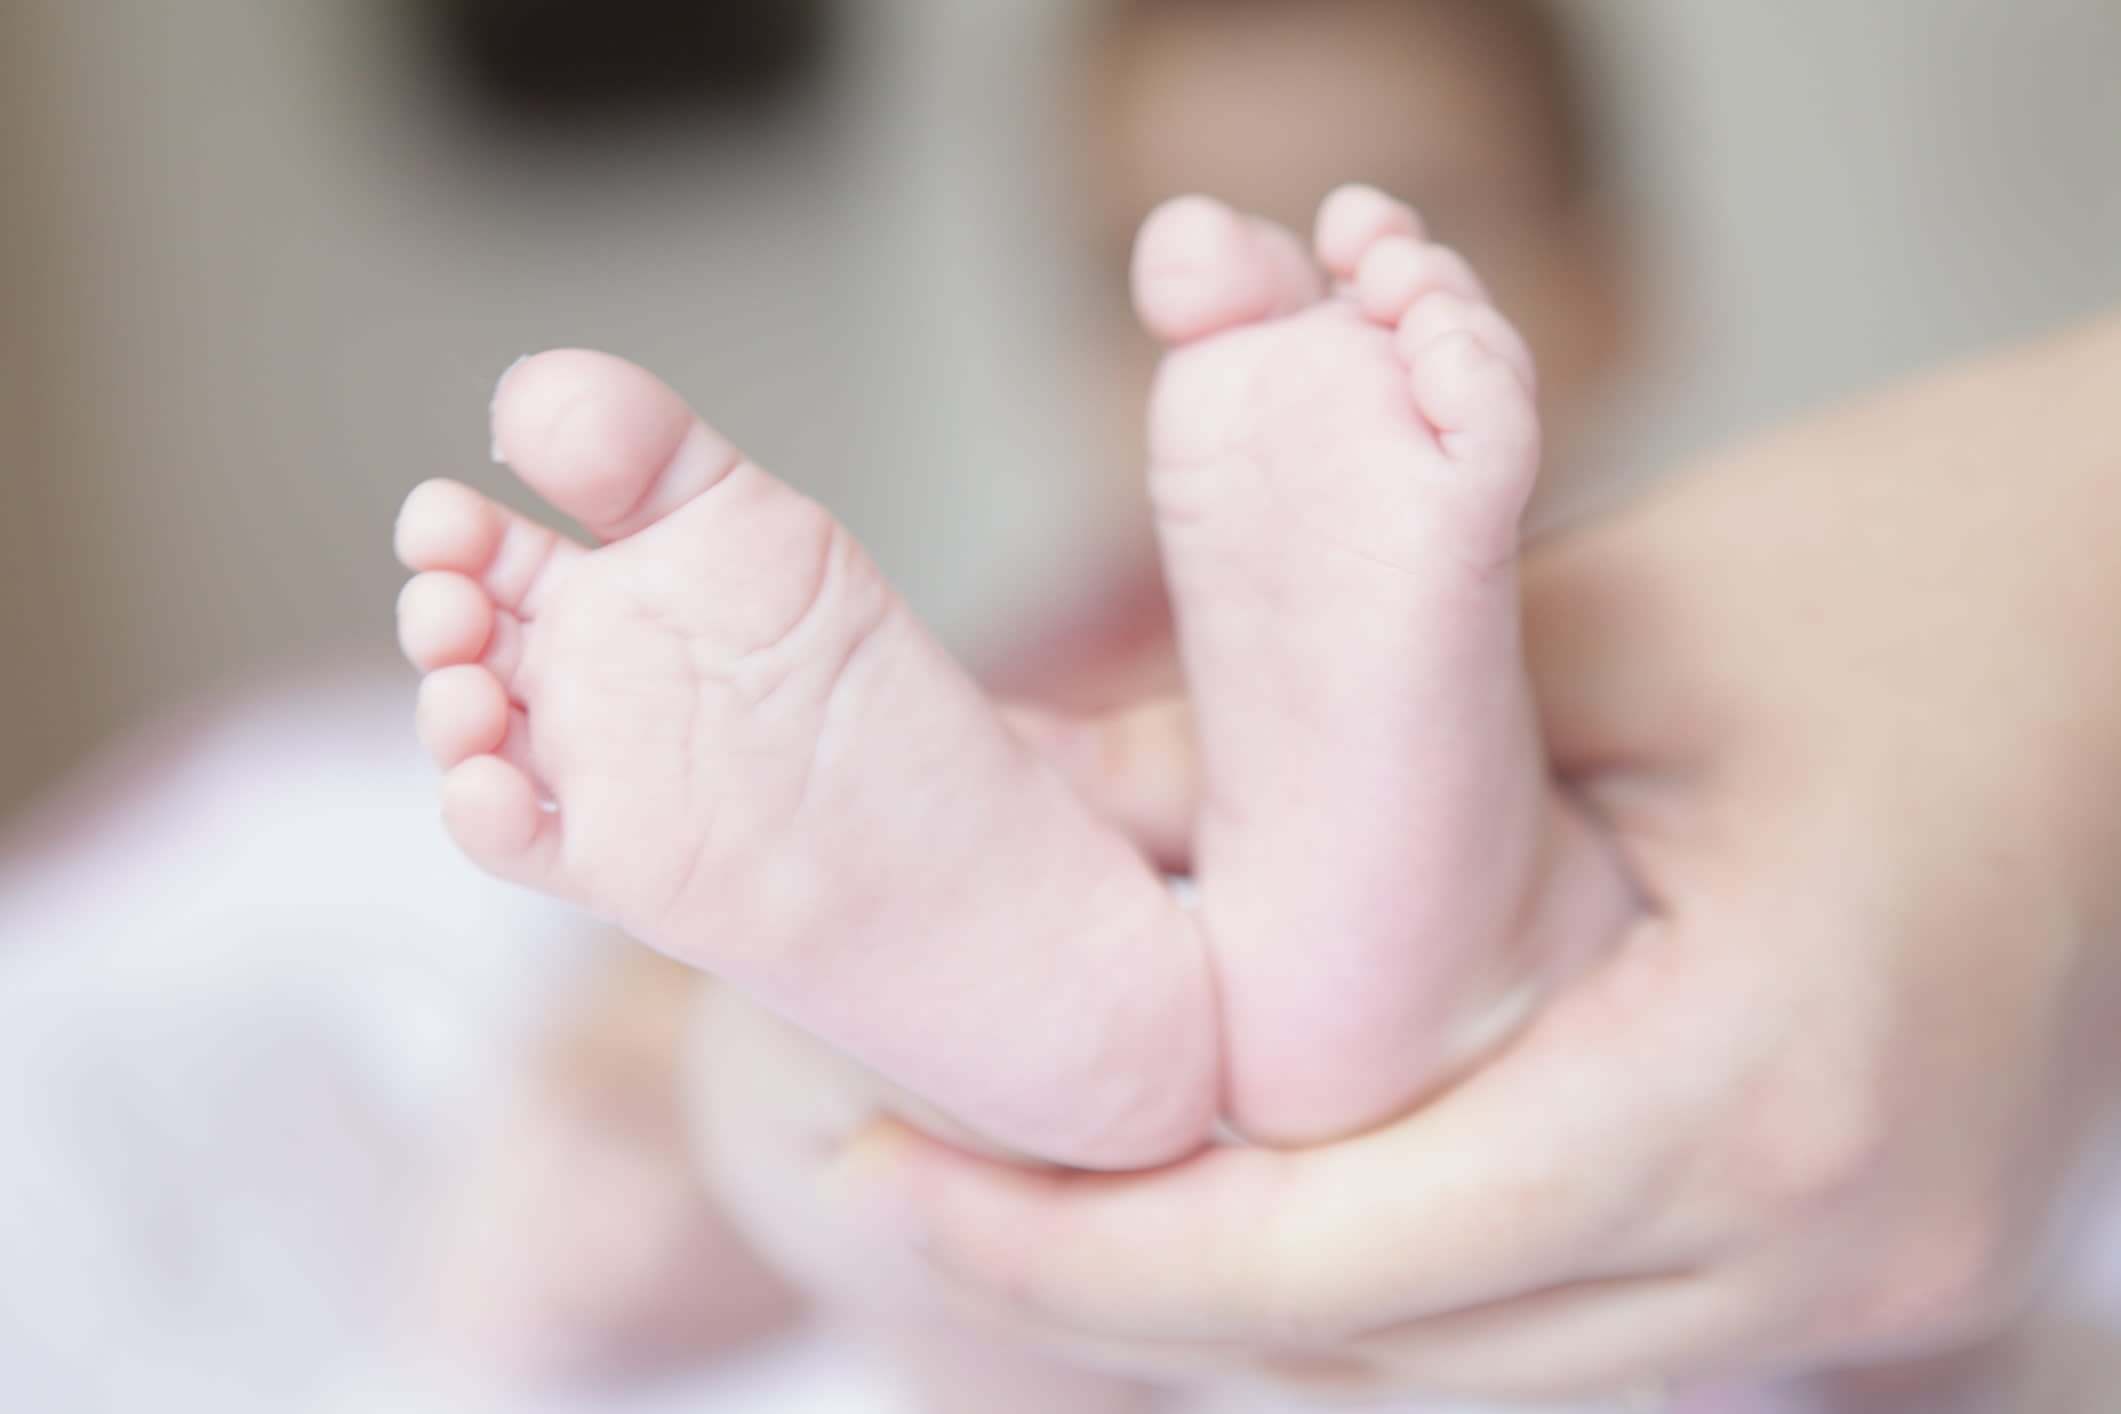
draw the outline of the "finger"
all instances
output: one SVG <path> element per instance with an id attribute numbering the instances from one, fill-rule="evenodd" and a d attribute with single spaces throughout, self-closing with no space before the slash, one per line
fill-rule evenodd
<path id="1" fill-rule="evenodd" d="M 1179 698 L 1146 704 L 1089 720 L 1070 719 L 1028 708 L 1009 708 L 1006 715 L 1019 734 L 1058 769 L 1099 814 L 1131 838 L 1160 867 L 1178 873 L 1190 868 L 1193 824 L 1200 794 L 1200 764 L 1189 705 Z"/>
<path id="2" fill-rule="evenodd" d="M 974 1323 L 1039 1346 L 1083 1368 L 1165 1382 L 1256 1383 L 1299 1397 L 1366 1400 L 1421 1395 L 1504 1401 L 1605 1400 L 1624 1392 L 1668 1388 L 1724 1362 L 1734 1348 L 1749 1345 L 1754 1323 L 1749 1308 L 1703 1276 L 1673 1274 L 1578 1283 L 1394 1328 L 1325 1349 L 1272 1348 L 1249 1342 L 1148 1342 L 1054 1332 L 994 1318 L 993 1313 L 960 1305 Z"/>
<path id="3" fill-rule="evenodd" d="M 1739 1286 L 1705 1275 L 1675 1274 L 1578 1283 L 1381 1332 L 1353 1343 L 1341 1358 L 1376 1370 L 1379 1389 L 1503 1401 L 1597 1400 L 1630 1391 L 1663 1388 L 1698 1379 L 1738 1357 L 1758 1334 L 1758 1311 Z"/>
<path id="4" fill-rule="evenodd" d="M 878 1135 L 864 1177 L 891 1189 L 881 1205 L 898 1214 L 927 1260 L 957 1284 L 1033 1321 L 1084 1334 L 1171 1341 L 1255 1341 L 1315 1347 L 1436 1314 L 1663 1262 L 1657 1194 L 1690 1120 L 1665 1115 L 1659 1073 L 1627 1059 L 1654 1050 L 1616 1042 L 1613 1018 L 1581 1015 L 1613 1004 L 1591 980 L 1556 1003 L 1508 1054 L 1418 1114 L 1365 1137 L 1302 1152 L 1222 1148 L 1153 1174 L 1114 1176 L 1026 1172 L 968 1156 L 901 1130 Z"/>

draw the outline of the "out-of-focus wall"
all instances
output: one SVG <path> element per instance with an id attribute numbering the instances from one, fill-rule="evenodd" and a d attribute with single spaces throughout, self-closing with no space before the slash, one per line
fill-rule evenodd
<path id="1" fill-rule="evenodd" d="M 761 458 L 838 509 L 953 641 L 976 642 L 1094 546 L 1102 521 L 1086 485 L 1069 316 L 1073 303 L 1058 25 L 1068 0 L 858 0 L 821 102 L 712 134 L 628 148 L 528 149 L 452 123 L 383 0 L 16 0 L 0 9 L 0 409 L 6 509 L 0 527 L 0 809 L 124 722 L 264 667 L 389 652 L 389 517 L 407 485 L 436 473 L 507 485 L 483 460 L 482 408 L 493 376 L 516 354 L 557 343 L 605 344 L 656 366 Z M 1773 6 L 1700 5 L 1692 0 L 1581 0 L 1620 93 L 1656 252 L 1644 272 L 1664 304 L 1663 375 L 1646 379 L 1623 460 L 1656 466 L 1711 437 L 1935 358 L 2121 299 L 2121 9 L 2107 0 L 1796 0 Z"/>
<path id="2" fill-rule="evenodd" d="M 518 354 L 563 343 L 619 349 L 661 371 L 759 457 L 835 505 L 947 635 L 963 639 L 1026 566 L 1055 558 L 1042 529 L 1068 484 L 1029 455 L 991 455 L 952 406 L 1021 396 L 992 371 L 1032 337 L 983 293 L 993 207 L 948 130 L 969 111 L 987 111 L 979 141 L 1025 150 L 1042 115 L 992 69 L 959 70 L 963 45 L 929 41 L 957 7 L 846 5 L 850 25 L 821 93 L 714 131 L 676 131 L 643 141 L 534 144 L 456 121 L 392 2 L 21 0 L 9 9 L 8 91 L 32 186 L 6 201 L 9 407 L 34 424 L 34 443 L 10 442 L 0 600 L 24 611 L 7 619 L 2 795 L 16 795 L 119 725 L 256 670 L 390 654 L 391 514 L 416 479 L 449 474 L 505 492 L 509 478 L 485 462 L 484 409 L 493 378 Z M 1033 396 L 1034 413 L 1011 421 L 1041 446 Z"/>
<path id="3" fill-rule="evenodd" d="M 36 275 L 44 266 L 40 227 L 28 219 L 42 184 L 27 120 L 33 96 L 21 35 L 24 16 L 18 9 L 0 6 L 0 492 L 6 499 L 0 511 L 0 810 L 49 772 L 38 766 L 39 754 L 69 737 L 60 724 L 64 704 L 82 695 L 52 626 L 48 607 L 61 532 L 54 522 L 49 469 L 58 463 L 50 441 L 50 367 L 37 348 L 42 330 L 53 321 L 40 296 Z"/>
<path id="4" fill-rule="evenodd" d="M 1574 0 L 1619 85 L 1658 253 L 1648 272 L 1667 318 L 1651 451 L 1684 449 L 1934 361 L 2080 317 L 2121 299 L 2121 8 L 2106 0 L 1864 0 L 1789 0 L 1773 5 L 1700 4 L 1693 0 Z"/>

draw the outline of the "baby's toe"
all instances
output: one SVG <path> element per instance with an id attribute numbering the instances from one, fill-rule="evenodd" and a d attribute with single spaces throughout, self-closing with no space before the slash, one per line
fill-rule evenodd
<path id="1" fill-rule="evenodd" d="M 582 547 L 554 530 L 524 518 L 460 483 L 437 479 L 414 489 L 401 512 L 396 533 L 397 556 L 409 568 L 422 573 L 449 572 L 472 579 L 497 608 L 522 616 L 532 615 L 542 594 L 582 552 Z"/>
<path id="2" fill-rule="evenodd" d="M 1355 275 L 1354 290 L 1357 303 L 1367 317 L 1381 324 L 1397 325 L 1418 300 L 1441 290 L 1474 302 L 1487 303 L 1489 296 L 1480 278 L 1463 258 L 1449 248 L 1402 236 L 1391 236 L 1377 242 L 1367 251 Z"/>
<path id="3" fill-rule="evenodd" d="M 1516 328 L 1493 305 L 1475 302 L 1448 291 L 1436 291 L 1417 301 L 1402 320 L 1397 337 L 1400 355 L 1410 366 L 1421 349 L 1458 330 L 1470 334 L 1487 350 L 1502 359 L 1519 378 L 1527 392 L 1537 396 L 1537 370 L 1530 348 Z"/>
<path id="4" fill-rule="evenodd" d="M 505 377 L 493 407 L 494 444 L 509 466 L 546 500 L 606 542 L 633 535 L 665 517 L 721 480 L 741 459 L 733 447 L 698 421 L 678 393 L 640 367 L 606 353 L 561 349 L 522 361 Z"/>
<path id="5" fill-rule="evenodd" d="M 552 893 L 565 893 L 555 876 L 559 860 L 560 827 L 558 814 L 545 808 L 530 778 L 520 767 L 494 756 L 480 755 L 465 761 L 445 775 L 442 790 L 444 824 L 455 842 L 476 864 L 494 876 Z"/>
<path id="6" fill-rule="evenodd" d="M 1284 228 L 1242 214 L 1211 198 L 1192 196 L 1168 202 L 1147 219 L 1136 248 L 1133 277 L 1136 306 L 1146 328 L 1165 343 L 1187 344 L 1247 324 L 1297 312 L 1322 297 L 1322 278 L 1300 241 Z"/>
<path id="7" fill-rule="evenodd" d="M 417 572 L 441 570 L 478 573 L 491 558 L 503 529 L 495 506 L 472 488 L 457 482 L 438 479 L 420 484 L 406 497 L 395 527 L 396 555 L 407 568 Z"/>
<path id="8" fill-rule="evenodd" d="M 1540 437 L 1538 419 L 1527 390 L 1509 363 L 1471 331 L 1457 327 L 1438 336 L 1413 354 L 1410 360 L 1410 386 L 1417 409 L 1434 428 L 1446 453 L 1460 465 L 1486 474 L 1482 479 L 1512 488 L 1509 495 L 1499 497 L 1498 516 L 1513 524 L 1537 471 Z"/>
<path id="9" fill-rule="evenodd" d="M 1314 243 L 1319 261 L 1332 276 L 1344 281 L 1354 280 L 1366 255 L 1381 241 L 1396 237 L 1419 241 L 1425 233 L 1415 209 L 1371 186 L 1350 184 L 1328 195 L 1320 210 Z"/>
<path id="10" fill-rule="evenodd" d="M 495 675 L 481 667 L 468 665 L 443 668 L 421 681 L 416 718 L 421 741 L 436 761 L 447 770 L 471 758 L 499 751 L 509 733 L 511 706 L 506 692 Z"/>
<path id="11" fill-rule="evenodd" d="M 486 652 L 496 623 L 493 604 L 476 582 L 459 573 L 439 571 L 420 574 L 406 584 L 398 601 L 398 628 L 400 645 L 409 661 L 424 672 L 476 661 Z"/>

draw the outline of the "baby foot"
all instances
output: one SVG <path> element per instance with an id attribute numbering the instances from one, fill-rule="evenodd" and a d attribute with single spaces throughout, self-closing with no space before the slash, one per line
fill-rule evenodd
<path id="1" fill-rule="evenodd" d="M 1081 1167 L 1130 1167 L 1166 1161 L 1196 1145 L 1212 1121 L 1218 1079 L 1211 989 L 1194 931 L 1147 865 L 1022 746 L 831 517 L 741 456 L 645 372 L 606 356 L 563 351 L 518 366 L 496 396 L 495 444 L 525 482 L 602 542 L 589 550 L 454 483 L 431 483 L 414 492 L 399 523 L 399 554 L 417 572 L 400 607 L 405 648 L 422 669 L 421 732 L 443 767 L 445 820 L 462 849 L 492 873 L 589 908 L 675 958 L 728 977 L 802 1026 L 999 1143 Z"/>
<path id="2" fill-rule="evenodd" d="M 1369 189 L 1348 188 L 1325 205 L 1314 259 L 1292 235 L 1197 197 L 1170 204 L 1151 218 L 1138 249 L 1135 296 L 1146 325 L 1171 346 L 1152 404 L 1150 479 L 1203 751 L 1207 787 L 1196 847 L 1201 907 L 1221 986 L 1231 1119 L 1248 1134 L 1290 1143 L 1348 1131 L 1392 1116 L 1523 1013 L 1529 959 L 1502 955 L 1545 867 L 1551 794 L 1520 653 L 1515 559 L 1519 519 L 1536 478 L 1540 438 L 1528 351 L 1461 259 L 1424 241 L 1413 211 Z M 1328 295 L 1319 263 L 1339 282 Z"/>

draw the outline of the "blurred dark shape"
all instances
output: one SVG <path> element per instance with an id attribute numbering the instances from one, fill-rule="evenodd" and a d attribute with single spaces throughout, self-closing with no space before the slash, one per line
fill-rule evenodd
<path id="1" fill-rule="evenodd" d="M 1345 0 L 1384 15 L 1420 15 L 1455 27 L 1471 41 L 1488 43 L 1511 55 L 1526 98 L 1530 101 L 1556 189 L 1569 201 L 1586 197 L 1604 184 L 1608 141 L 1588 78 L 1589 69 L 1565 0 Z M 1110 48 L 1134 28 L 1172 19 L 1231 19 L 1267 13 L 1322 8 L 1315 0 L 1100 0 L 1104 46 Z"/>
<path id="2" fill-rule="evenodd" d="M 616 119 L 710 117 L 764 105 L 799 87 L 822 66 L 834 27 L 835 0 L 414 0 L 468 97 L 503 120 L 572 125 Z"/>

